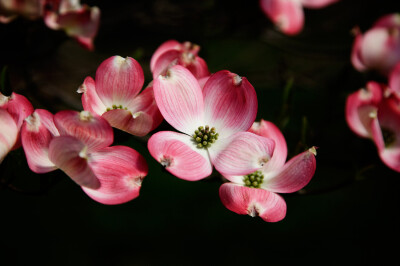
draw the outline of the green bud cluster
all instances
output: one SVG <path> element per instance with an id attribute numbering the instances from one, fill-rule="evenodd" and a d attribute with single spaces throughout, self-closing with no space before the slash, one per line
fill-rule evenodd
<path id="1" fill-rule="evenodd" d="M 127 110 L 127 107 L 124 107 L 121 105 L 116 106 L 118 105 L 112 105 L 112 108 L 109 108 L 109 107 L 105 110 L 109 111 L 113 109 L 122 109 Z"/>
<path id="2" fill-rule="evenodd" d="M 396 140 L 396 136 L 395 132 L 394 132 L 390 129 L 382 127 L 381 129 L 383 138 L 384 139 L 385 147 L 389 147 L 393 144 L 394 144 Z"/>
<path id="3" fill-rule="evenodd" d="M 192 136 L 193 139 L 197 145 L 198 148 L 209 148 L 213 142 L 214 143 L 217 140 L 219 135 L 214 127 L 210 128 L 207 124 L 205 127 L 201 126 L 196 130 Z"/>
<path id="4" fill-rule="evenodd" d="M 260 188 L 260 186 L 263 182 L 264 177 L 261 171 L 255 171 L 255 172 L 244 176 L 243 178 L 244 184 L 246 187 L 255 188 Z"/>

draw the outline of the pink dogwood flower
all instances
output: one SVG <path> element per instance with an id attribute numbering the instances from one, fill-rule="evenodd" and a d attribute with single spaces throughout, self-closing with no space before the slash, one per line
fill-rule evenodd
<path id="1" fill-rule="evenodd" d="M 352 131 L 361 137 L 371 139 L 375 144 L 382 162 L 390 168 L 400 173 L 400 103 L 396 95 L 391 93 L 389 89 L 383 84 L 371 81 L 367 83 L 366 89 L 361 89 L 349 95 L 346 104 L 346 119 L 349 126 Z"/>
<path id="2" fill-rule="evenodd" d="M 202 179 L 210 175 L 214 166 L 217 171 L 226 174 L 247 174 L 260 168 L 264 163 L 270 159 L 274 149 L 274 142 L 271 140 L 246 131 L 253 124 L 257 110 L 257 97 L 254 89 L 247 79 L 225 70 L 217 72 L 210 77 L 202 90 L 197 80 L 189 70 L 178 64 L 169 68 L 164 76 L 159 76 L 154 82 L 154 93 L 157 104 L 166 121 L 173 127 L 182 133 L 167 131 L 162 131 L 152 135 L 148 142 L 149 153 L 172 174 L 182 179 L 193 181 Z M 259 150 L 266 151 L 262 156 L 255 158 L 249 155 L 255 153 L 260 154 Z"/>
<path id="3" fill-rule="evenodd" d="M 23 122 L 25 118 L 29 116 L 34 110 L 32 105 L 26 97 L 22 95 L 13 92 L 10 96 L 6 96 L 0 93 L 0 108 L 6 111 L 13 118 L 15 126 L 16 126 L 17 130 L 16 140 L 12 148 L 12 149 L 16 149 L 21 146 L 20 137 L 20 130 Z M 7 122 L 5 125 L 14 128 L 11 122 Z M 9 121 L 9 119 L 6 119 L 4 114 L 3 116 L 4 121 Z"/>
<path id="4" fill-rule="evenodd" d="M 124 58 L 117 56 L 113 56 L 104 61 L 97 69 L 95 80 L 90 77 L 86 78 L 77 92 L 82 93 L 82 103 L 84 110 L 100 115 L 108 121 L 112 126 L 137 136 L 144 136 L 157 127 L 162 121 L 162 116 L 155 102 L 153 88 L 150 86 L 146 88 L 139 94 L 144 82 L 144 76 L 142 68 L 136 60 L 130 57 Z"/>
<path id="5" fill-rule="evenodd" d="M 38 109 L 25 120 L 22 131 L 22 143 L 30 169 L 37 173 L 45 173 L 56 169 L 60 169 L 82 188 L 85 193 L 95 201 L 105 204 L 121 204 L 138 197 L 142 181 L 149 171 L 145 158 L 136 151 L 126 146 L 110 146 L 113 141 L 113 131 L 110 125 L 101 117 L 86 111 L 79 112 L 73 111 L 62 111 L 54 115 L 45 110 Z"/>
<path id="6" fill-rule="evenodd" d="M 355 38 L 351 55 L 351 61 L 354 67 L 359 71 L 364 72 L 362 71 L 373 70 L 379 72 L 384 75 L 388 75 L 396 64 L 400 61 L 400 14 L 395 13 L 386 15 L 380 18 L 368 31 L 363 34 L 358 31 Z"/>
<path id="7" fill-rule="evenodd" d="M 200 46 L 193 44 L 189 42 L 180 43 L 175 40 L 171 40 L 164 42 L 161 46 L 157 48 L 152 57 L 150 63 L 150 67 L 153 74 L 153 78 L 156 79 L 160 75 L 164 75 L 170 66 L 175 65 L 181 65 L 189 69 L 192 74 L 198 79 L 204 78 L 209 76 L 210 74 L 205 60 L 198 56 L 198 53 L 200 49 Z"/>
<path id="8" fill-rule="evenodd" d="M 81 5 L 79 0 L 0 0 L 0 22 L 4 23 L 8 23 L 18 16 L 22 16 L 28 19 L 34 20 L 43 18 L 46 25 L 50 28 L 56 30 L 64 30 L 66 34 L 74 38 L 84 47 L 90 50 L 94 49 L 93 42 L 98 30 L 100 19 L 100 11 L 98 7 L 90 7 L 86 5 Z"/>
<path id="9" fill-rule="evenodd" d="M 224 206 L 235 213 L 253 216 L 259 216 L 264 220 L 268 222 L 276 222 L 282 220 L 286 215 L 287 206 L 284 199 L 276 193 L 291 193 L 299 190 L 308 184 L 315 172 L 316 166 L 316 162 L 315 158 L 316 152 L 315 147 L 297 155 L 285 163 L 287 154 L 287 147 L 285 139 L 281 132 L 273 123 L 263 120 L 259 123 L 254 123 L 249 131 L 261 136 L 273 139 L 275 142 L 275 148 L 274 153 L 270 160 L 264 164 L 262 168 L 256 171 L 246 175 L 223 175 L 231 182 L 225 183 L 221 186 L 219 192 L 221 200 Z M 262 156 L 267 151 L 260 151 L 260 154 L 251 154 L 256 158 Z"/>
<path id="10" fill-rule="evenodd" d="M 276 25 L 279 30 L 288 35 L 295 35 L 300 33 L 303 27 L 304 23 L 304 14 L 303 7 L 314 9 L 319 9 L 338 1 L 339 0 L 260 0 L 260 5 L 262 10 L 272 21 Z"/>

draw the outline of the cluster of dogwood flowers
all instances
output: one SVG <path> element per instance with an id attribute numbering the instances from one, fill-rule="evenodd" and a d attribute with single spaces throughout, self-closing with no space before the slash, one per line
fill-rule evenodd
<path id="1" fill-rule="evenodd" d="M 360 71 L 375 71 L 388 78 L 386 84 L 373 81 L 367 82 L 366 87 L 359 90 L 348 96 L 346 104 L 346 119 L 349 126 L 354 133 L 361 137 L 372 139 L 376 146 L 380 157 L 384 164 L 396 171 L 400 172 L 400 58 L 400 14 L 390 14 L 382 17 L 364 34 L 357 32 L 352 51 L 351 60 L 355 68 Z"/>
<path id="2" fill-rule="evenodd" d="M 142 179 L 149 173 L 145 159 L 133 149 L 123 146 L 110 146 L 114 140 L 111 126 L 138 136 L 147 135 L 159 125 L 163 118 L 177 131 L 161 131 L 152 135 L 148 142 L 149 153 L 169 172 L 180 179 L 192 181 L 200 180 L 210 176 L 214 168 L 228 181 L 221 186 L 219 192 L 222 203 L 230 210 L 239 214 L 258 215 L 266 221 L 273 222 L 281 220 L 286 216 L 286 203 L 278 193 L 288 193 L 298 191 L 308 183 L 314 174 L 316 166 L 314 146 L 286 162 L 287 150 L 285 139 L 279 129 L 273 124 L 264 120 L 254 123 L 258 106 L 256 91 L 246 78 L 225 70 L 211 74 L 204 60 L 197 55 L 199 47 L 188 42 L 182 43 L 172 40 L 161 45 L 154 54 L 150 65 L 154 79 L 140 94 L 144 81 L 143 71 L 137 61 L 129 57 L 114 56 L 106 60 L 98 67 L 95 79 L 88 76 L 78 90 L 82 95 L 83 112 L 61 111 L 54 115 L 45 110 L 34 110 L 23 96 L 2 97 L 1 122 L 9 128 L 2 132 L 1 144 L 6 145 L 2 157 L 15 145 L 17 138 L 7 139 L 10 135 L 16 136 L 22 123 L 21 134 L 22 143 L 30 169 L 39 174 L 59 168 L 78 184 L 89 197 L 104 204 L 117 204 L 126 202 L 138 196 Z M 24 100 L 24 104 L 18 103 L 18 97 Z"/>
<path id="3" fill-rule="evenodd" d="M 0 0 L 0 23 L 8 23 L 17 17 L 20 16 L 33 20 L 39 19 L 43 19 L 46 26 L 54 30 L 64 30 L 66 34 L 74 38 L 84 47 L 90 50 L 93 50 L 93 40 L 97 33 L 100 20 L 100 9 L 97 7 L 90 7 L 86 5 L 81 5 L 79 0 Z"/>
<path id="4" fill-rule="evenodd" d="M 303 7 L 313 9 L 317 9 L 322 8 L 331 4 L 340 1 L 338 0 L 260 0 L 260 6 L 262 11 L 270 18 L 277 28 L 279 30 L 284 33 L 288 35 L 295 35 L 299 34 L 302 30 L 304 25 L 304 14 Z"/>

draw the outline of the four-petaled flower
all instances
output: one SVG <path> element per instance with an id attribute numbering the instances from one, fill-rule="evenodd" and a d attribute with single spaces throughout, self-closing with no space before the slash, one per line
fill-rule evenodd
<path id="1" fill-rule="evenodd" d="M 182 133 L 167 131 L 162 131 L 155 134 L 148 140 L 148 148 L 151 155 L 171 173 L 179 178 L 192 181 L 204 178 L 211 174 L 213 165 L 221 173 L 229 175 L 247 174 L 256 171 L 271 157 L 274 147 L 274 141 L 246 131 L 250 128 L 255 118 L 257 110 L 257 97 L 254 89 L 247 79 L 227 71 L 219 71 L 210 77 L 202 90 L 196 78 L 185 68 L 179 65 L 174 65 L 164 75 L 158 77 L 154 82 L 154 93 L 157 104 L 164 118 L 169 124 Z M 262 156 L 254 159 L 251 154 L 260 154 L 263 150 Z"/>
<path id="2" fill-rule="evenodd" d="M 234 212 L 241 214 L 246 214 L 254 217 L 258 215 L 264 220 L 268 222 L 276 222 L 282 220 L 286 214 L 286 204 L 283 198 L 275 193 L 291 193 L 299 190 L 309 183 L 314 174 L 316 167 L 316 161 L 315 159 L 316 151 L 314 147 L 294 157 L 285 163 L 287 155 L 287 147 L 285 139 L 281 132 L 273 123 L 263 120 L 259 123 L 254 123 L 249 131 L 261 136 L 270 138 L 275 141 L 275 149 L 272 158 L 264 164 L 262 168 L 247 175 L 223 175 L 231 182 L 225 183 L 221 186 L 219 192 L 221 200 L 225 207 Z M 252 157 L 257 158 L 264 156 L 265 151 L 260 151 L 260 154 L 252 154 Z"/>

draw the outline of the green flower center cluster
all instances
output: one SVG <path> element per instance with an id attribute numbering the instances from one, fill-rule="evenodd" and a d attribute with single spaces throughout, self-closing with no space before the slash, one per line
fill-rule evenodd
<path id="1" fill-rule="evenodd" d="M 393 144 L 394 144 L 396 140 L 396 136 L 395 132 L 390 129 L 382 127 L 381 129 L 383 138 L 384 139 L 385 147 L 389 147 Z"/>
<path id="2" fill-rule="evenodd" d="M 260 188 L 260 186 L 263 182 L 264 177 L 261 171 L 255 171 L 255 172 L 244 176 L 243 178 L 244 184 L 246 187 L 255 188 Z"/>
<path id="3" fill-rule="evenodd" d="M 109 108 L 109 107 L 105 110 L 109 111 L 113 109 L 122 109 L 127 110 L 127 107 L 123 107 L 122 105 L 116 106 L 118 105 L 112 105 L 112 108 Z"/>
<path id="4" fill-rule="evenodd" d="M 195 131 L 193 135 L 192 134 L 193 139 L 197 145 L 198 148 L 209 148 L 213 142 L 214 143 L 217 140 L 219 135 L 214 127 L 210 128 L 207 124 L 205 127 L 201 126 L 196 130 Z"/>

